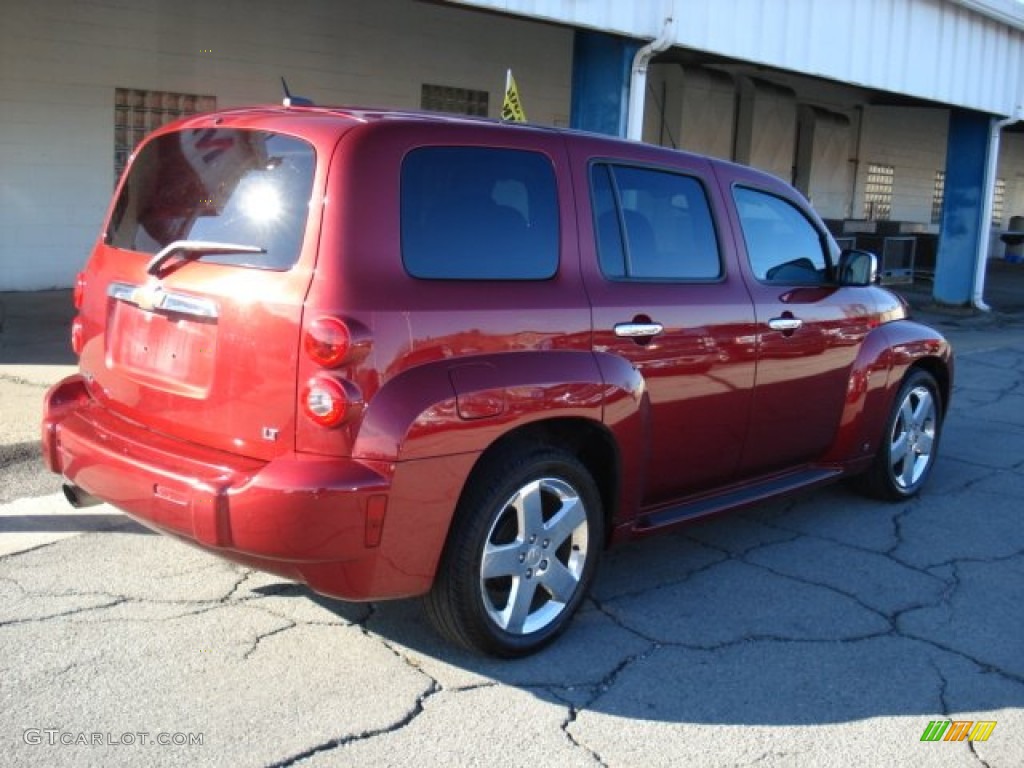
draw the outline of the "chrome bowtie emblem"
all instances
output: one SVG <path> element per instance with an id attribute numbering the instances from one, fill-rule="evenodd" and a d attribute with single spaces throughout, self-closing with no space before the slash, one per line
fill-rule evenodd
<path id="1" fill-rule="evenodd" d="M 137 287 L 131 294 L 131 302 L 140 308 L 148 311 L 160 305 L 164 291 L 157 285 L 147 284 Z"/>

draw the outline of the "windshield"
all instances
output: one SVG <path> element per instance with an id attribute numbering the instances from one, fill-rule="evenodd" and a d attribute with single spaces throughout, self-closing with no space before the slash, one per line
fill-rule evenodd
<path id="1" fill-rule="evenodd" d="M 173 242 L 182 240 L 225 242 L 256 247 L 262 252 L 221 253 L 204 256 L 204 261 L 269 269 L 288 269 L 297 261 L 308 212 L 316 156 L 311 145 L 299 139 L 267 132 L 231 129 L 205 128 L 163 135 L 146 144 L 133 162 L 114 209 L 107 230 L 107 243 L 117 248 L 155 254 Z"/>

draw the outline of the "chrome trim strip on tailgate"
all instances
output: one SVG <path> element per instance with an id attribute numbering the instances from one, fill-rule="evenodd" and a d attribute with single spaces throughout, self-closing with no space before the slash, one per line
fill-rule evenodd
<path id="1" fill-rule="evenodd" d="M 172 291 L 167 291 L 157 285 L 148 285 L 138 286 L 126 283 L 113 282 L 108 286 L 107 295 L 111 298 L 132 304 L 146 311 L 160 310 L 164 312 L 187 315 L 208 319 L 215 319 L 219 317 L 219 309 L 217 303 L 211 299 Z"/>

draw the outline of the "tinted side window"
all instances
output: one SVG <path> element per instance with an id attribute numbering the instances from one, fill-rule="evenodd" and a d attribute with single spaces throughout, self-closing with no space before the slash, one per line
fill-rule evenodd
<path id="1" fill-rule="evenodd" d="M 828 265 L 820 233 L 797 207 L 783 199 L 767 193 L 743 187 L 736 187 L 733 192 L 751 267 L 756 278 L 762 282 L 788 284 L 819 284 L 828 280 Z"/>
<path id="2" fill-rule="evenodd" d="M 107 239 L 113 247 L 154 254 L 175 240 L 200 240 L 263 247 L 265 254 L 219 254 L 203 256 L 205 262 L 274 269 L 289 269 L 297 260 L 307 219 L 316 159 L 312 146 L 300 139 L 265 132 L 217 128 L 206 128 L 163 135 L 146 144 L 132 164 L 128 177 L 122 188 L 108 226 Z"/>
<path id="3" fill-rule="evenodd" d="M 591 171 L 593 207 L 598 254 L 602 270 L 607 277 L 649 280 L 711 280 L 721 276 L 719 251 L 709 204 L 702 184 L 696 178 L 676 173 L 637 167 L 596 164 Z"/>
<path id="4" fill-rule="evenodd" d="M 540 153 L 518 150 L 471 147 L 430 147 L 413 150 L 403 160 L 401 176 L 401 218 L 402 256 L 407 272 L 417 278 L 479 280 L 536 280 L 554 277 L 558 267 L 558 208 L 554 169 L 549 159 Z"/>

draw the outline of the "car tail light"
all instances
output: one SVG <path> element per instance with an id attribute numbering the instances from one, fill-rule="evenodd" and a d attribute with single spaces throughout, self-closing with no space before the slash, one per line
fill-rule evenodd
<path id="1" fill-rule="evenodd" d="M 345 323 L 341 319 L 330 317 L 322 317 L 314 320 L 307 329 L 304 338 L 304 347 L 308 356 L 321 367 L 328 368 L 336 367 L 344 361 L 351 348 L 351 333 Z"/>
<path id="2" fill-rule="evenodd" d="M 76 277 L 76 278 L 73 290 L 73 302 L 75 309 L 81 309 L 83 301 L 86 282 L 84 272 L 79 272 Z"/>
<path id="3" fill-rule="evenodd" d="M 308 417 L 316 423 L 325 427 L 335 427 L 343 422 L 349 410 L 349 399 L 342 385 L 336 381 L 325 376 L 316 376 L 306 384 L 302 394 L 303 407 Z"/>
<path id="4" fill-rule="evenodd" d="M 80 356 L 84 345 L 84 329 L 81 317 L 76 316 L 72 321 L 71 330 L 71 346 L 76 356 Z"/>

